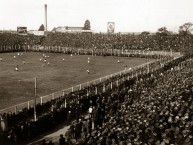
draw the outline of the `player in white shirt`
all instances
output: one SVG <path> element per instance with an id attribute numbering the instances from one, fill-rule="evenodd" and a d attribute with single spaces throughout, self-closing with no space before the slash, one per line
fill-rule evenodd
<path id="1" fill-rule="evenodd" d="M 17 72 L 18 70 L 18 64 L 15 69 Z"/>

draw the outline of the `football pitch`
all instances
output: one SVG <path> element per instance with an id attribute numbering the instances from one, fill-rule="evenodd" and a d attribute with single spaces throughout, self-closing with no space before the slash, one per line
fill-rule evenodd
<path id="1" fill-rule="evenodd" d="M 38 97 L 44 96 L 65 89 L 69 88 L 76 85 L 90 81 L 125 69 L 125 65 L 127 65 L 127 68 L 136 66 L 147 62 L 146 58 L 117 57 L 113 56 L 108 56 L 106 57 L 102 56 L 80 55 L 67 55 L 59 53 L 28 52 L 23 52 L 18 54 L 18 53 L 0 53 L 0 58 L 2 58 L 2 61 L 0 61 L 0 110 L 26 101 L 32 100 L 34 96 L 34 89 L 35 77 L 37 77 L 37 93 Z M 16 72 L 16 66 L 19 69 Z M 89 70 L 89 73 L 86 71 Z M 88 64 L 88 60 L 90 61 Z M 120 61 L 118 64 L 118 60 Z"/>

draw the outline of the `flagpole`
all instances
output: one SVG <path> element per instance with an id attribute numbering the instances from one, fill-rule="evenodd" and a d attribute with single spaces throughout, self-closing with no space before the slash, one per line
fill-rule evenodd
<path id="1" fill-rule="evenodd" d="M 34 93 L 34 119 L 35 123 L 37 119 L 36 112 L 36 103 L 37 89 L 37 78 L 35 76 L 35 80 Z"/>

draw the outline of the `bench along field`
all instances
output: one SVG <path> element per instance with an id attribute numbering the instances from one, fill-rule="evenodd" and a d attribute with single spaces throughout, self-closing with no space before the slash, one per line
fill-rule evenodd
<path id="1" fill-rule="evenodd" d="M 2 109 L 28 101 L 34 99 L 34 89 L 35 77 L 37 77 L 37 97 L 44 96 L 77 85 L 114 73 L 118 72 L 122 70 L 131 68 L 147 62 L 146 58 L 117 57 L 113 56 L 108 56 L 106 57 L 102 56 L 80 55 L 67 55 L 59 53 L 25 52 L 15 53 L 1 53 L 0 58 L 2 58 L 2 61 L 0 61 L 0 109 Z"/>

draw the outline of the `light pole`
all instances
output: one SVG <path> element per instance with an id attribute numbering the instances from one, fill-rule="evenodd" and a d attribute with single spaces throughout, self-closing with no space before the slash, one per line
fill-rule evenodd
<path id="1" fill-rule="evenodd" d="M 36 108 L 36 103 L 37 89 L 37 77 L 35 77 L 35 82 L 34 86 L 35 84 L 34 89 L 34 121 L 36 122 L 37 121 Z"/>

